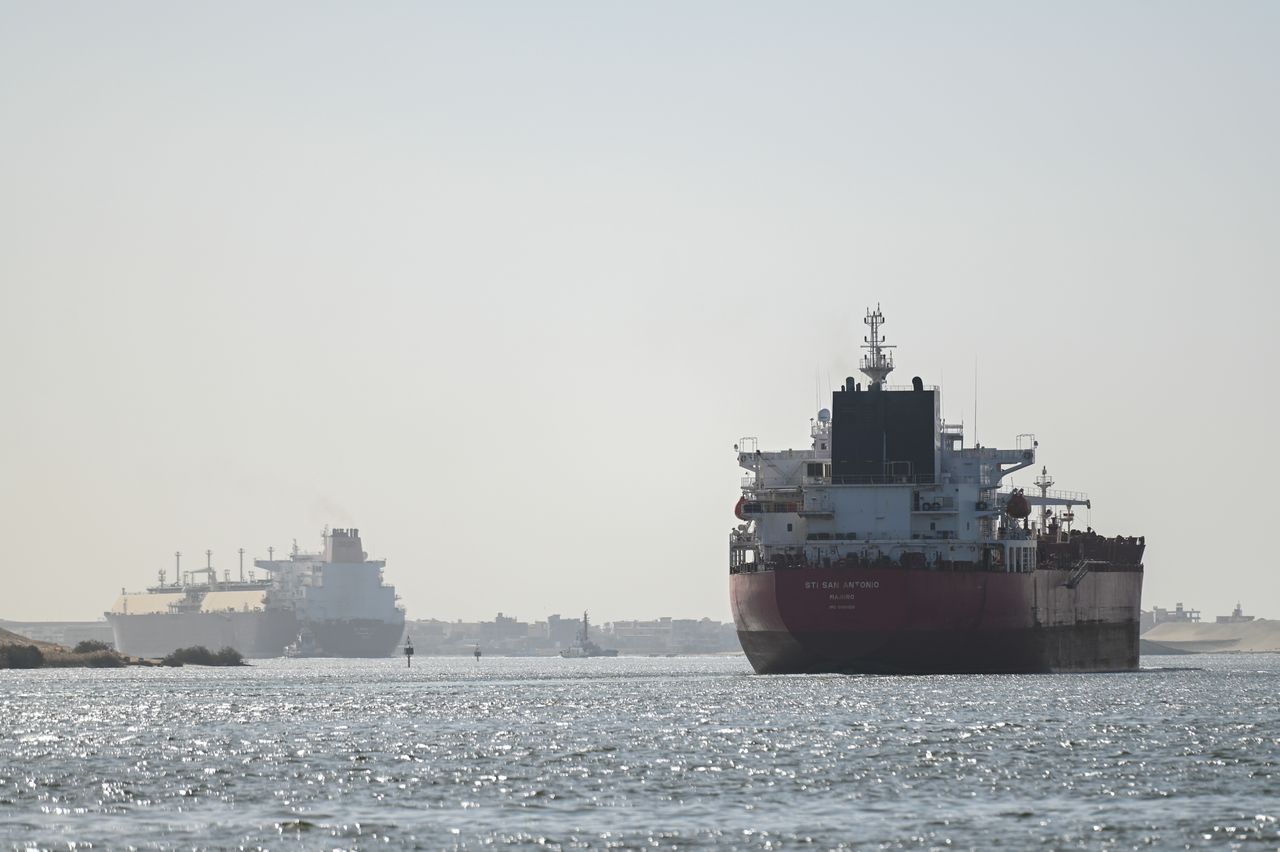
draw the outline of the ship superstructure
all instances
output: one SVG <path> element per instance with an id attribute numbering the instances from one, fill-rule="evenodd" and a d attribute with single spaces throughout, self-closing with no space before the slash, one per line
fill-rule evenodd
<path id="1" fill-rule="evenodd" d="M 140 594 L 123 591 L 106 616 L 113 628 L 117 649 L 132 656 L 163 657 L 176 648 L 202 645 L 213 649 L 231 647 L 250 657 L 275 657 L 305 634 L 311 654 L 330 656 L 387 656 L 394 650 L 404 629 L 404 612 L 396 603 L 395 589 L 382 581 L 383 561 L 368 560 L 356 529 L 325 530 L 323 551 L 305 554 L 295 545 L 288 559 L 255 560 L 254 567 L 266 572 L 262 577 L 252 569 L 245 577 L 243 548 L 237 580 L 225 570 L 221 579 L 212 565 L 212 552 L 206 551 L 206 567 L 184 571 L 180 553 L 175 554 L 174 580 L 170 582 L 162 569 L 158 583 Z"/>
<path id="2" fill-rule="evenodd" d="M 299 623 L 309 629 L 320 654 L 332 656 L 387 656 L 395 651 L 404 632 L 404 612 L 396 604 L 395 589 L 383 581 L 384 560 L 370 560 L 363 550 L 358 529 L 335 529 L 324 533 L 322 553 L 304 553 L 295 544 L 288 559 L 255 560 L 256 567 L 270 572 L 281 603 L 296 612 Z"/>
<path id="3" fill-rule="evenodd" d="M 867 313 L 862 366 L 866 387 L 851 376 L 810 424 L 811 445 L 807 450 L 761 451 L 753 438 L 743 438 L 736 447 L 739 465 L 748 471 L 735 512 L 742 523 L 730 533 L 731 598 L 741 642 L 756 671 L 903 671 L 908 672 L 1110 670 L 1135 668 L 1144 542 L 1141 538 L 1105 537 L 1074 527 L 1074 508 L 1091 506 L 1086 494 L 1052 491 L 1054 483 L 1044 468 L 1031 493 L 1001 486 L 1007 475 L 1035 464 L 1037 445 L 1033 435 L 1019 435 L 1015 450 L 965 445 L 963 427 L 941 420 L 939 391 L 916 377 L 908 387 L 892 387 L 885 383 L 895 364 L 880 332 L 885 318 L 879 309 Z"/>

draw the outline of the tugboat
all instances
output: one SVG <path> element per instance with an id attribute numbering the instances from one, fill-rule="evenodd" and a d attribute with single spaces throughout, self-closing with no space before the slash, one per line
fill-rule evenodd
<path id="1" fill-rule="evenodd" d="M 603 649 L 589 638 L 589 624 L 588 613 L 584 611 L 582 623 L 573 645 L 560 651 L 560 656 L 564 658 L 611 657 L 617 657 L 619 652 L 615 649 Z"/>
<path id="2" fill-rule="evenodd" d="M 293 642 L 284 647 L 284 656 L 292 658 L 315 657 L 323 656 L 323 652 L 315 638 L 314 634 L 307 628 L 303 627 Z"/>
<path id="3" fill-rule="evenodd" d="M 762 451 L 754 438 L 742 438 L 735 447 L 739 465 L 747 471 L 729 540 L 729 593 L 739 640 L 756 673 L 1027 673 L 1129 671 L 1138 669 L 1140 608 L 1145 540 L 1142 536 L 1106 536 L 1072 527 L 1075 507 L 1092 507 L 1086 494 L 1050 490 L 1054 483 L 1043 467 L 1032 491 L 1002 486 L 1003 477 L 1034 465 L 1038 446 L 1032 434 L 1018 435 L 1015 450 L 967 444 L 961 426 L 941 420 L 939 391 L 915 376 L 905 388 L 886 384 L 894 360 L 880 332 L 885 319 L 878 306 L 864 319 L 869 329 L 861 369 L 867 385 L 850 376 L 810 423 L 811 447 L 803 450 Z"/>

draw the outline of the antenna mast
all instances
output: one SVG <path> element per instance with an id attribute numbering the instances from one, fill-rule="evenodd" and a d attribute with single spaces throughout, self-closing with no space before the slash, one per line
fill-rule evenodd
<path id="1" fill-rule="evenodd" d="M 1042 503 L 1041 516 L 1041 531 L 1042 533 L 1048 529 L 1048 525 L 1050 514 L 1050 510 L 1047 504 L 1047 497 L 1049 489 L 1053 487 L 1055 483 L 1051 476 L 1047 474 L 1047 467 L 1042 466 L 1042 470 L 1041 475 L 1036 478 L 1035 485 L 1041 492 Z"/>
<path id="2" fill-rule="evenodd" d="M 892 354 L 883 350 L 897 348 L 886 343 L 880 332 L 880 327 L 886 322 L 878 304 L 875 311 L 868 310 L 864 323 L 870 327 L 870 335 L 864 338 L 864 345 L 860 347 L 869 351 L 862 358 L 860 370 L 869 378 L 871 387 L 880 387 L 887 376 L 894 368 Z"/>

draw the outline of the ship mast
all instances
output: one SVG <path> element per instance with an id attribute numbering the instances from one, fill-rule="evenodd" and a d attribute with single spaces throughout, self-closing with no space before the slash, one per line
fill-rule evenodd
<path id="1" fill-rule="evenodd" d="M 1047 474 L 1047 467 L 1042 466 L 1042 470 L 1041 475 L 1036 478 L 1035 485 L 1041 492 L 1042 507 L 1041 514 L 1041 533 L 1046 534 L 1048 529 L 1050 513 L 1051 513 L 1047 502 L 1047 498 L 1049 490 L 1055 483 L 1051 476 Z"/>
<path id="2" fill-rule="evenodd" d="M 870 335 L 864 338 L 864 345 L 860 347 L 869 351 L 862 358 L 860 370 L 870 379 L 870 387 L 880 388 L 889 373 L 894 369 L 892 354 L 883 351 L 897 347 L 884 343 L 885 339 L 880 333 L 880 327 L 886 322 L 878 304 L 875 311 L 868 310 L 864 323 L 870 327 Z"/>

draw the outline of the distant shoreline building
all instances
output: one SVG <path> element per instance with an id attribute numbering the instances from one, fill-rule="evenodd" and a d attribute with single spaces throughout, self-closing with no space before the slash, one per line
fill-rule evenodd
<path id="1" fill-rule="evenodd" d="M 485 655 L 554 656 L 574 644 L 581 620 L 553 614 L 541 621 L 525 622 L 499 611 L 493 621 L 471 622 L 428 619 L 407 621 L 406 630 L 418 654 L 459 655 L 472 653 L 480 645 Z M 741 653 L 733 623 L 708 619 L 679 619 L 663 617 L 651 620 L 622 620 L 591 626 L 589 638 L 600 645 L 618 649 L 622 654 L 678 654 Z"/>
<path id="2" fill-rule="evenodd" d="M 1145 633 L 1157 626 L 1164 624 L 1193 625 L 1202 623 L 1201 610 L 1185 608 L 1183 602 L 1177 602 L 1173 610 L 1153 606 L 1151 611 L 1142 611 L 1140 632 Z M 1214 624 L 1246 623 L 1254 621 L 1256 617 L 1243 615 L 1242 604 L 1238 601 L 1231 615 L 1215 616 Z"/>

